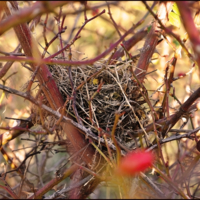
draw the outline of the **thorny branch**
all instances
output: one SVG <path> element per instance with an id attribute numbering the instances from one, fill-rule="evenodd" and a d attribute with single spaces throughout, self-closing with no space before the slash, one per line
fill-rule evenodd
<path id="1" fill-rule="evenodd" d="M 151 30 L 147 36 L 145 43 L 141 51 L 140 59 L 139 59 L 135 72 L 134 72 L 138 78 L 141 82 L 144 80 L 144 76 L 142 75 L 146 74 L 151 58 L 155 50 L 156 46 L 158 42 L 159 37 L 161 33 L 160 32 L 159 23 L 156 21 L 155 20 L 152 24 Z M 171 9 L 172 3 L 173 2 L 163 2 L 161 3 L 160 3 L 158 12 L 157 17 L 158 19 L 162 19 L 163 24 L 164 24 L 168 21 L 167 16 Z"/>
<path id="2" fill-rule="evenodd" d="M 40 107 L 45 110 L 51 114 L 52 114 L 58 118 L 62 117 L 60 116 L 62 115 L 58 112 L 53 110 L 49 107 L 35 100 L 35 98 L 34 98 L 27 93 L 24 93 L 14 89 L 12 89 L 0 84 L 0 89 L 1 89 L 9 93 L 17 95 L 22 97 L 28 100 L 34 104 Z M 100 138 L 93 133 L 92 133 L 90 129 L 86 129 L 85 127 L 69 118 L 65 116 L 63 116 L 63 120 L 68 123 L 70 123 L 75 127 L 80 130 L 81 130 L 82 133 L 86 135 L 84 136 L 87 138 L 89 137 L 97 141 L 100 141 L 101 143 L 105 143 L 104 139 L 102 138 Z M 113 144 L 109 142 L 108 145 L 114 150 L 116 150 L 116 148 Z M 12 138 L 18 136 L 21 132 L 19 133 L 18 132 L 16 136 L 15 135 L 11 136 Z M 5 141 L 4 143 L 6 144 L 8 140 L 5 140 L 7 138 L 4 138 Z M 123 150 L 122 153 L 124 156 Z M 21 129 L 19 130 L 21 131 Z M 25 130 L 27 130 L 26 128 Z M 10 136 L 9 137 L 10 139 Z"/>
<path id="3" fill-rule="evenodd" d="M 32 7 L 21 10 L 16 12 L 11 16 L 10 16 L 6 19 L 0 23 L 0 35 L 4 34 L 3 33 L 11 28 L 16 26 L 25 22 L 27 22 L 33 19 L 39 15 L 41 15 L 44 13 L 53 11 L 52 8 L 58 7 L 66 4 L 66 2 L 58 1 L 52 1 L 50 7 L 49 2 L 36 2 Z"/>
<path id="4" fill-rule="evenodd" d="M 197 128 L 187 133 L 180 135 L 173 135 L 165 139 L 160 140 L 160 144 L 162 144 L 175 140 L 179 140 L 183 138 L 187 138 L 192 139 L 194 138 L 190 135 L 194 134 L 200 130 L 200 127 L 197 127 Z M 149 148 L 148 147 L 148 151 L 152 150 L 156 148 L 157 148 L 157 144 L 154 145 Z"/>
<path id="5" fill-rule="evenodd" d="M 124 38 L 135 30 L 137 27 L 143 23 L 143 21 L 139 21 L 136 25 L 128 30 L 118 41 L 111 45 L 109 49 L 102 53 L 98 56 L 92 59 L 84 61 L 68 61 L 58 60 L 46 58 L 47 59 L 42 59 L 40 60 L 40 64 L 57 64 L 66 66 L 67 65 L 73 65 L 71 66 L 78 65 L 83 65 L 92 64 L 102 58 L 109 54 L 116 46 L 120 44 L 121 40 L 122 42 Z M 0 56 L 0 60 L 5 61 L 25 61 L 33 63 L 36 63 L 35 59 L 34 59 L 30 57 L 22 58 L 11 56 Z M 71 45 L 67 45 L 62 51 L 70 46 Z M 55 56 L 58 54 L 54 55 Z"/>
<path id="6" fill-rule="evenodd" d="M 158 8 L 158 14 L 153 13 L 153 8 L 156 4 L 155 1 L 150 9 L 147 2 L 143 2 L 148 11 L 147 14 L 127 31 L 124 25 L 119 24 L 113 19 L 116 19 L 112 14 L 111 4 L 118 6 L 120 2 L 107 2 L 89 7 L 87 2 L 83 2 L 79 9 L 74 12 L 69 12 L 64 9 L 63 5 L 73 6 L 73 2 L 36 2 L 29 8 L 18 9 L 17 3 L 11 1 L 11 6 L 6 7 L 5 3 L 2 4 L 8 16 L 0 22 L 0 36 L 11 28 L 14 28 L 20 42 L 20 44 L 14 52 L 9 53 L 0 51 L 5 56 L 0 56 L 0 61 L 8 61 L 3 67 L 0 72 L 1 78 L 5 75 L 15 61 L 30 63 L 33 71 L 33 75 L 26 93 L 15 90 L 0 84 L 0 89 L 6 92 L 22 97 L 36 105 L 39 109 L 42 123 L 44 125 L 43 111 L 46 111 L 56 117 L 57 121 L 52 129 L 54 130 L 60 126 L 64 129 L 71 143 L 68 148 L 73 165 L 67 169 L 59 176 L 58 174 L 49 182 L 45 185 L 40 181 L 43 186 L 41 189 L 35 190 L 33 195 L 28 198 L 40 198 L 53 187 L 70 175 L 74 181 L 77 173 L 79 179 L 68 187 L 60 188 L 52 195 L 48 198 L 58 198 L 72 191 L 72 197 L 79 197 L 74 191 L 79 191 L 92 180 L 96 178 L 97 182 L 101 179 L 93 169 L 93 162 L 100 161 L 102 157 L 107 161 L 110 167 L 114 167 L 115 159 L 112 152 L 117 153 L 117 159 L 120 163 L 120 155 L 125 156 L 130 150 L 124 147 L 122 143 L 115 139 L 115 130 L 120 122 L 121 113 L 117 113 L 115 123 L 112 130 L 112 136 L 103 132 L 96 119 L 93 121 L 94 108 L 92 105 L 95 96 L 99 94 L 103 84 L 102 79 L 96 87 L 97 89 L 95 93 L 89 94 L 90 114 L 89 119 L 91 123 L 98 131 L 98 135 L 94 134 L 90 129 L 85 127 L 76 106 L 77 102 L 78 94 L 85 85 L 94 83 L 95 78 L 103 72 L 106 67 L 105 63 L 113 67 L 113 69 L 119 77 L 119 72 L 118 68 L 124 61 L 120 61 L 124 54 L 123 48 L 116 48 L 123 41 L 124 48 L 130 59 L 124 62 L 134 65 L 137 61 L 132 58 L 140 57 L 135 72 L 137 76 L 133 82 L 140 87 L 141 95 L 150 108 L 153 124 L 141 125 L 141 119 L 135 111 L 133 111 L 138 123 L 142 129 L 133 130 L 129 136 L 136 141 L 134 143 L 138 148 L 138 142 L 143 148 L 144 131 L 146 135 L 153 130 L 157 135 L 158 144 L 153 143 L 151 147 L 146 140 L 147 151 L 156 150 L 158 147 L 159 153 L 157 163 L 162 165 L 158 170 L 155 164 L 155 168 L 157 171 L 166 182 L 176 192 L 168 193 L 170 197 L 177 194 L 185 198 L 195 198 L 199 185 L 192 191 L 190 183 L 190 176 L 188 181 L 182 181 L 185 185 L 187 195 L 181 190 L 179 185 L 172 182 L 180 179 L 178 176 L 179 168 L 184 172 L 181 161 L 185 159 L 178 155 L 175 173 L 171 172 L 168 163 L 169 158 L 164 158 L 162 151 L 164 144 L 177 140 L 182 144 L 178 146 L 178 152 L 182 148 L 181 145 L 184 144 L 184 148 L 188 149 L 187 143 L 182 142 L 181 138 L 187 138 L 193 140 L 197 145 L 198 151 L 199 137 L 198 132 L 200 128 L 194 126 L 190 115 L 193 115 L 194 111 L 198 110 L 198 104 L 197 100 L 200 96 L 200 87 L 183 103 L 175 96 L 175 87 L 172 86 L 173 81 L 178 80 L 189 74 L 191 75 L 194 70 L 195 63 L 192 64 L 192 70 L 175 78 L 175 65 L 177 67 L 177 57 L 178 49 L 167 39 L 168 35 L 174 37 L 192 60 L 196 59 L 200 67 L 199 50 L 200 41 L 198 36 L 199 34 L 192 17 L 192 11 L 187 7 L 192 7 L 198 9 L 193 4 L 184 2 L 177 2 L 180 11 L 184 26 L 188 34 L 183 40 L 166 26 L 169 14 L 171 11 L 172 2 L 160 2 Z M 105 51 L 92 59 L 84 60 L 72 59 L 71 54 L 73 46 L 79 38 L 87 23 L 98 17 L 114 25 L 115 31 L 118 35 L 119 39 L 110 45 L 108 43 Z M 156 113 L 145 88 L 142 83 L 146 76 L 152 56 L 158 43 L 160 35 L 163 35 L 168 44 L 172 47 L 175 54 L 171 60 L 167 65 L 165 76 L 165 81 L 166 91 L 161 91 L 157 89 L 158 94 L 164 93 L 162 104 Z M 68 72 L 72 90 L 71 97 L 67 96 L 65 104 L 60 93 L 46 64 L 57 65 L 62 65 Z M 93 73 L 85 79 L 76 88 L 75 86 L 72 74 L 72 67 L 77 69 L 81 66 L 86 65 L 91 65 L 108 55 L 108 54 L 113 51 L 112 55 L 104 62 L 104 66 Z M 26 131 L 33 133 L 30 129 L 32 125 L 31 121 L 27 121 L 20 125 L 12 128 L 8 127 L 0 127 L 0 129 L 10 131 L 5 133 L 1 134 L 1 153 L 12 163 L 12 159 L 3 148 L 4 145 L 21 134 Z M 22 166 L 28 158 L 43 151 L 42 147 L 39 151 L 33 148 L 34 152 L 30 152 L 19 166 L 15 165 L 13 161 L 14 170 L 8 171 L 5 170 L 5 174 L 17 170 L 20 174 L 22 181 L 17 195 L 7 187 L 1 186 L 14 198 L 19 198 L 22 190 L 23 182 L 30 183 L 25 178 L 28 171 L 28 165 L 25 170 L 25 174 L 21 173 Z M 37 42 L 34 41 L 30 31 L 34 29 L 34 24 L 38 24 L 43 13 L 47 15 L 43 24 L 43 38 L 45 45 L 43 53 L 41 57 L 37 47 Z M 36 77 L 40 83 L 40 91 L 43 90 L 51 108 L 32 96 L 30 92 Z M 140 172 L 140 176 L 154 189 L 160 197 L 165 197 L 166 194 L 165 189 L 160 189 L 157 184 L 144 174 Z M 149 25 L 143 27 L 126 41 L 125 38 L 130 34 L 147 19 L 148 12 L 154 17 L 150 32 L 148 33 Z M 74 22 L 73 28 L 67 40 L 63 40 L 64 33 L 69 30 L 65 26 L 68 15 L 75 15 L 79 14 Z M 132 57 L 128 54 L 131 49 L 137 42 L 142 40 L 147 35 L 144 46 L 138 55 Z M 107 6 L 111 21 L 102 14 L 106 12 L 105 10 L 88 19 L 88 14 L 91 10 L 103 7 Z M 117 82 L 131 110 L 135 102 L 128 103 L 127 97 L 133 91 L 126 91 L 129 81 L 127 77 L 127 83 L 122 87 L 121 83 Z M 65 114 L 65 109 L 68 103 L 72 98 L 74 112 L 76 121 L 74 121 Z M 56 32 L 47 27 L 48 22 L 52 13 L 56 16 L 57 26 Z M 59 39 L 59 51 L 44 59 L 46 53 L 51 51 L 50 47 L 55 44 L 56 39 Z M 192 163 L 188 168 L 185 177 L 190 175 L 192 169 L 196 167 L 199 158 L 197 154 Z M 172 96 L 180 105 L 179 109 L 170 107 L 169 96 Z M 188 119 L 180 127 L 180 129 L 172 129 L 184 115 Z M 192 43 L 195 54 L 194 57 L 185 44 L 188 37 Z M 42 142 L 44 147 L 48 143 L 61 145 L 68 144 L 66 139 L 59 142 Z M 77 27 L 77 22 L 82 13 L 85 20 L 82 26 Z M 188 122 L 190 118 L 192 130 L 181 130 Z M 48 39 L 48 31 L 54 32 L 54 37 Z M 94 190 L 88 191 L 80 197 L 85 197 Z M 177 133 L 167 138 L 167 132 Z M 72 34 L 74 30 L 78 30 L 73 39 Z M 50 131 L 45 130 L 43 133 L 47 135 Z M 30 27 L 25 23 L 32 21 Z M 171 110 L 175 110 L 175 114 L 170 114 Z M 80 157 L 80 161 L 75 162 L 77 157 Z M 70 59 L 66 59 L 68 51 Z M 62 55 L 62 60 L 58 59 L 60 54 Z M 103 150 L 105 146 L 108 156 Z M 60 149 L 54 152 L 61 152 L 64 150 Z M 173 93 L 169 93 L 171 88 L 173 88 Z M 187 132 L 179 136 L 180 132 Z M 127 135 L 123 131 L 123 126 L 121 133 Z M 59 6 L 58 12 L 54 11 Z M 22 48 L 25 53 L 20 53 Z M 99 67 L 96 64 L 91 67 Z M 133 69 L 127 68 L 127 70 L 133 71 Z M 162 158 L 162 163 L 158 160 Z"/>

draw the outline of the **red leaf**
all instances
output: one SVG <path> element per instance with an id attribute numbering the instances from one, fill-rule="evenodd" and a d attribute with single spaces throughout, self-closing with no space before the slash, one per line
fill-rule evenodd
<path id="1" fill-rule="evenodd" d="M 117 173 L 118 173 L 121 175 L 136 175 L 134 174 L 141 172 L 139 171 L 143 171 L 147 168 L 151 166 L 154 160 L 154 156 L 151 152 L 147 152 L 143 150 L 139 150 L 141 151 L 137 151 L 129 153 L 123 158 L 122 158 L 121 162 L 118 167 L 117 169 Z"/>

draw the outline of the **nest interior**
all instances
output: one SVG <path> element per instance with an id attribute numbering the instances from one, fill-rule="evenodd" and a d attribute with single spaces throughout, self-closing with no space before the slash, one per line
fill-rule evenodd
<path id="1" fill-rule="evenodd" d="M 64 100 L 69 99 L 66 109 L 67 111 L 74 119 L 74 120 L 88 128 L 90 128 L 93 133 L 97 135 L 100 133 L 100 130 L 110 135 L 114 124 L 116 113 L 123 113 L 119 119 L 115 131 L 115 135 L 117 140 L 125 145 L 129 149 L 133 149 L 135 142 L 134 136 L 136 131 L 141 128 L 140 125 L 145 126 L 148 122 L 147 112 L 145 106 L 145 102 L 138 86 L 133 78 L 129 69 L 130 65 L 129 63 L 123 63 L 119 66 L 115 65 L 106 65 L 103 61 L 91 66 L 85 66 L 65 67 L 57 65 L 49 65 L 49 68 L 64 99 Z"/>

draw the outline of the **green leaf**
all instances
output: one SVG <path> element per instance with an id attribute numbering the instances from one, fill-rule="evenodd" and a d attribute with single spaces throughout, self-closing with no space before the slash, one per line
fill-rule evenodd
<path id="1" fill-rule="evenodd" d="M 148 32 L 149 33 L 152 27 L 153 26 L 148 26 L 147 30 Z"/>
<path id="2" fill-rule="evenodd" d="M 172 10 L 169 15 L 169 22 L 173 25 L 179 28 L 180 28 L 181 21 L 180 18 L 180 13 L 176 4 L 177 3 L 174 3 L 172 9 Z"/>
<path id="3" fill-rule="evenodd" d="M 178 41 L 175 39 L 174 38 L 173 43 L 177 46 L 179 46 L 180 45 Z"/>

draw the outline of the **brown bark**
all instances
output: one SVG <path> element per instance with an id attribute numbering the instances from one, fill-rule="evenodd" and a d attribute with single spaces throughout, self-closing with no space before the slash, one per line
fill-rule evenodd
<path id="1" fill-rule="evenodd" d="M 198 65 L 200 71 L 200 38 L 199 31 L 196 27 L 190 10 L 187 2 L 185 1 L 177 1 L 177 5 L 179 9 L 182 20 L 184 27 L 188 34 L 190 40 L 192 44 L 193 52 L 194 50 L 195 55 L 194 57 Z"/>
<path id="2" fill-rule="evenodd" d="M 146 30 L 142 30 L 133 35 L 131 38 L 124 42 L 124 46 L 127 50 L 128 51 L 138 42 L 142 40 L 147 34 L 147 30 L 145 29 Z M 112 57 L 111 62 L 110 64 L 113 65 L 118 61 L 115 60 L 119 59 L 119 58 L 124 56 L 124 50 L 125 49 L 121 48 L 117 51 L 116 51 Z"/>
<path id="3" fill-rule="evenodd" d="M 148 35 L 143 48 L 142 47 L 140 58 L 137 65 L 135 72 L 135 74 L 141 82 L 143 81 L 145 77 L 144 75 L 146 74 L 150 61 L 151 58 L 155 50 L 160 34 L 161 28 L 160 30 L 159 24 L 157 21 L 153 21 L 151 29 Z M 157 14 L 158 20 L 159 18 L 164 25 L 168 20 L 168 13 L 170 12 L 172 4 L 172 2 L 161 2 L 159 6 L 158 12 Z"/>
<path id="4" fill-rule="evenodd" d="M 187 113 L 189 109 L 192 105 L 197 99 L 198 98 L 200 97 L 200 88 L 198 88 L 187 100 L 183 103 L 178 112 L 176 112 L 173 116 L 172 115 L 168 121 L 166 121 L 162 131 L 162 135 L 165 136 L 168 131 L 170 131 L 170 130 L 177 122 L 181 117 L 182 115 Z"/>

